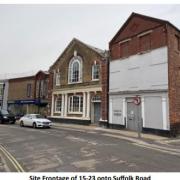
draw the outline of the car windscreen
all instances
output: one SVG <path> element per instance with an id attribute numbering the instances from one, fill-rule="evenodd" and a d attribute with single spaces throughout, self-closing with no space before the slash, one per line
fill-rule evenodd
<path id="1" fill-rule="evenodd" d="M 45 118 L 41 115 L 34 115 L 34 118 L 40 119 L 41 118 Z"/>
<path id="2" fill-rule="evenodd" d="M 1 113 L 4 115 L 8 115 L 9 114 L 7 110 L 1 110 Z"/>

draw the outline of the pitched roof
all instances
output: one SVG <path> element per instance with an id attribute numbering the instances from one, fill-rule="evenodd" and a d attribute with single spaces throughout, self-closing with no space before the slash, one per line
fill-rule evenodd
<path id="1" fill-rule="evenodd" d="M 168 24 L 174 28 L 178 31 L 180 31 L 179 29 L 168 21 L 166 20 L 156 18 L 149 16 L 144 15 L 133 12 L 132 13 L 121 27 L 109 43 L 110 44 L 115 40 L 113 39 L 117 39 L 116 38 L 124 29 L 131 19 L 135 16 L 137 16 L 145 19 L 149 19 L 149 20 L 158 22 L 164 24 Z"/>
<path id="2" fill-rule="evenodd" d="M 35 78 L 36 74 L 40 73 L 39 72 L 43 72 L 43 73 L 48 75 L 50 73 L 47 71 L 40 70 L 37 72 L 38 71 L 32 71 L 20 73 L 11 73 L 1 74 L 0 76 L 0 80 L 4 80 L 7 79 L 5 80 L 17 79 L 26 78 L 33 77 L 34 76 Z"/>
<path id="3" fill-rule="evenodd" d="M 97 53 L 98 55 L 102 57 L 106 57 L 106 53 L 107 51 L 106 50 L 102 50 L 93 46 L 87 44 L 83 42 L 76 38 L 73 38 L 71 41 L 60 55 L 57 59 L 52 65 L 49 69 L 51 69 L 51 67 L 53 67 L 59 60 L 66 51 L 71 45 L 72 44 L 75 42 L 77 42 L 83 45 Z"/>

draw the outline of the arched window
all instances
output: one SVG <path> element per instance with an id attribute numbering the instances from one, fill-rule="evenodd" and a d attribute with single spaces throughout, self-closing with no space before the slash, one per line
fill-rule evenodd
<path id="1" fill-rule="evenodd" d="M 82 81 L 82 59 L 78 56 L 79 57 L 75 57 L 70 61 L 69 66 L 69 83 L 78 83 Z"/>

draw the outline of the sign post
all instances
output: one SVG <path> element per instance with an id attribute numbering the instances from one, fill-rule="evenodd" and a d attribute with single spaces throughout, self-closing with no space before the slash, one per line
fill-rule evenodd
<path id="1" fill-rule="evenodd" d="M 138 125 L 138 138 L 141 138 L 141 123 L 140 110 L 139 105 L 141 104 L 141 100 L 139 96 L 135 96 L 137 97 L 134 97 L 133 102 L 136 106 L 137 107 L 137 111 Z"/>

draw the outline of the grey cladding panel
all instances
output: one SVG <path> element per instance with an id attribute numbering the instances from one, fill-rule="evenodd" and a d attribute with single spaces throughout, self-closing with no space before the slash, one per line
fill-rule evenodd
<path id="1" fill-rule="evenodd" d="M 163 121 L 162 104 L 162 97 L 158 96 L 154 96 L 156 97 L 145 97 L 145 126 L 146 128 L 163 129 Z"/>
<path id="2" fill-rule="evenodd" d="M 122 115 L 123 109 L 123 99 L 118 97 L 114 98 L 112 100 L 112 122 L 113 124 L 117 124 L 124 125 L 123 120 L 123 113 Z"/>

